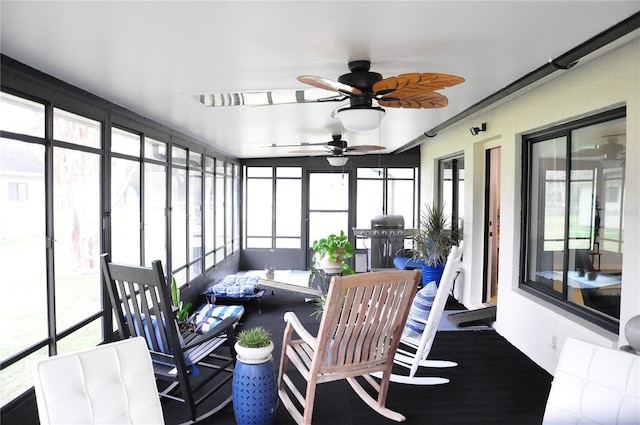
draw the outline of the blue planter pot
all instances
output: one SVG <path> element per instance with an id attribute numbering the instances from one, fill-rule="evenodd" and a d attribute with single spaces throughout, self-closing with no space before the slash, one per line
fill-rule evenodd
<path id="1" fill-rule="evenodd" d="M 238 425 L 271 425 L 275 423 L 276 411 L 278 401 L 276 377 L 272 360 L 257 364 L 248 364 L 238 360 L 235 366 L 232 384 L 232 393 L 234 413 Z"/>
<path id="2" fill-rule="evenodd" d="M 436 281 L 436 284 L 438 287 L 444 270 L 444 265 L 440 265 L 435 267 L 427 266 L 422 266 L 422 287 L 424 287 L 432 281 Z"/>

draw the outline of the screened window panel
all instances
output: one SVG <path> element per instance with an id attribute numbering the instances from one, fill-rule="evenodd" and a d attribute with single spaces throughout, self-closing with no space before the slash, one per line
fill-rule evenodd
<path id="1" fill-rule="evenodd" d="M 328 173 L 311 173 L 309 182 L 310 202 L 309 210 L 347 210 L 349 206 L 349 181 L 344 174 Z"/>
<path id="2" fill-rule="evenodd" d="M 3 294 L 0 298 L 0 358 L 4 359 L 47 337 L 47 305 L 45 233 L 45 146 L 2 138 L 0 142 L 0 157 L 14 157 L 15 161 L 0 161 L 0 172 L 3 182 L 7 180 L 19 181 L 27 186 L 27 198 L 21 201 L 12 201 L 0 195 L 0 266 L 3 276 L 0 280 L 0 290 Z M 28 294 L 28 309 L 23 303 L 15 301 L 23 299 Z M 15 377 L 3 382 L 0 387 L 8 387 Z M 28 267 L 19 267 L 15 265 L 24 264 L 28 258 Z M 1 393 L 10 392 L 10 388 L 3 388 Z M 20 320 L 20 326 L 13 325 L 16 320 Z M 3 401 L 9 401 L 3 397 Z"/>
<path id="3" fill-rule="evenodd" d="M 201 171 L 190 171 L 189 174 L 189 227 L 189 263 L 202 257 L 202 175 Z M 202 272 L 201 262 L 199 262 L 192 266 L 189 278 L 192 279 Z"/>
<path id="4" fill-rule="evenodd" d="M 357 175 L 356 173 L 358 179 L 366 178 L 369 179 L 382 179 L 384 176 L 384 169 L 382 168 L 358 168 L 357 171 Z"/>
<path id="5" fill-rule="evenodd" d="M 202 154 L 194 152 L 189 152 L 189 167 L 202 168 Z"/>
<path id="6" fill-rule="evenodd" d="M 273 176 L 273 167 L 262 167 L 252 166 L 246 168 L 247 175 L 246 176 L 247 178 L 264 177 L 269 177 L 269 178 Z"/>
<path id="7" fill-rule="evenodd" d="M 37 137 L 43 138 L 45 134 L 45 112 L 44 105 L 2 92 L 0 95 L 0 129 L 5 131 Z"/>
<path id="8" fill-rule="evenodd" d="M 247 195 L 246 199 L 247 219 L 247 224 L 246 233 L 248 237 L 265 236 L 272 237 L 273 217 L 272 213 L 273 209 L 273 188 L 271 179 L 249 179 L 247 182 Z"/>
<path id="9" fill-rule="evenodd" d="M 208 171 L 213 172 L 214 170 L 215 162 L 214 158 L 207 156 L 205 156 L 205 170 Z"/>
<path id="10" fill-rule="evenodd" d="M 299 238 L 288 238 L 276 237 L 276 248 L 281 249 L 300 249 L 301 247 L 301 239 Z"/>
<path id="11" fill-rule="evenodd" d="M 3 382 L 0 386 L 0 404 L 4 406 L 11 401 L 26 391 L 33 387 L 32 368 L 39 361 L 48 357 L 48 350 L 46 347 L 40 349 L 8 367 L 0 370 L 0 382 Z M 2 349 L 9 348 L 3 344 Z"/>
<path id="12" fill-rule="evenodd" d="M 215 179 L 215 238 L 216 258 L 216 262 L 220 262 L 224 257 L 224 251 L 219 250 L 224 247 L 224 205 L 225 201 L 224 192 L 224 174 L 222 173 L 216 172 Z"/>
<path id="13" fill-rule="evenodd" d="M 414 203 L 415 193 L 413 180 L 400 180 L 390 179 L 387 183 L 387 194 L 388 214 L 401 215 L 404 219 L 404 226 L 408 228 L 412 227 L 414 219 Z"/>
<path id="14" fill-rule="evenodd" d="M 215 253 L 210 253 L 212 254 L 207 254 L 205 257 L 205 268 L 208 269 L 214 266 L 215 266 L 216 262 L 215 261 Z"/>
<path id="15" fill-rule="evenodd" d="M 187 186 L 186 182 L 187 176 L 187 171 L 183 169 L 173 168 L 171 179 L 172 183 L 171 204 L 171 241 L 172 249 L 171 253 L 172 263 L 172 269 L 175 270 L 187 264 L 187 231 L 186 227 L 187 219 Z"/>
<path id="16" fill-rule="evenodd" d="M 240 230 L 240 203 L 241 181 L 239 173 L 239 166 L 234 164 L 233 191 L 232 195 L 233 199 L 232 221 L 233 231 L 233 252 L 239 251 L 241 243 Z"/>
<path id="17" fill-rule="evenodd" d="M 145 145 L 144 154 L 145 158 L 150 159 L 166 162 L 167 160 L 167 145 L 165 142 L 159 141 L 145 136 Z"/>
<path id="18" fill-rule="evenodd" d="M 270 237 L 247 237 L 247 248 L 266 248 L 268 249 L 272 248 L 272 238 Z"/>
<path id="19" fill-rule="evenodd" d="M 151 266 L 152 261 L 157 259 L 161 261 L 166 268 L 166 199 L 167 194 L 166 173 L 167 167 L 162 165 L 146 163 L 144 167 L 144 238 L 145 266 Z"/>
<path id="20" fill-rule="evenodd" d="M 80 151 L 54 147 L 54 182 L 53 189 L 55 246 L 56 318 L 58 331 L 63 330 L 101 310 L 101 283 L 99 269 L 101 223 L 100 204 L 100 155 Z"/>
<path id="21" fill-rule="evenodd" d="M 277 167 L 276 170 L 276 177 L 281 178 L 302 178 L 302 168 L 300 167 Z"/>
<path id="22" fill-rule="evenodd" d="M 58 354 L 66 354 L 74 352 L 99 345 L 103 341 L 101 329 L 102 329 L 102 319 L 97 319 L 88 324 L 60 340 L 57 345 L 58 349 Z"/>
<path id="23" fill-rule="evenodd" d="M 232 164 L 228 163 L 226 165 L 225 188 L 225 206 L 224 210 L 225 218 L 225 237 L 226 255 L 230 255 L 233 251 L 232 243 L 233 239 L 233 214 L 234 210 L 233 205 L 233 173 Z"/>
<path id="24" fill-rule="evenodd" d="M 172 156 L 172 160 L 173 164 L 178 165 L 186 166 L 187 154 L 187 150 L 183 148 L 176 146 L 172 146 L 171 154 Z"/>
<path id="25" fill-rule="evenodd" d="M 204 220 L 205 252 L 208 253 L 214 249 L 215 205 L 215 178 L 213 174 L 205 174 L 205 186 L 204 191 L 205 195 L 204 204 Z"/>
<path id="26" fill-rule="evenodd" d="M 387 175 L 389 179 L 408 179 L 412 180 L 414 177 L 414 168 L 387 168 Z"/>
<path id="27" fill-rule="evenodd" d="M 340 234 L 341 230 L 347 233 L 348 227 L 348 212 L 309 212 L 309 246 L 311 246 L 312 242 L 319 239 L 324 238 L 328 235 L 333 234 Z"/>
<path id="28" fill-rule="evenodd" d="M 140 151 L 141 143 L 140 136 L 136 134 L 116 128 L 112 128 L 111 139 L 111 151 L 114 152 L 139 157 L 140 155 Z"/>
<path id="29" fill-rule="evenodd" d="M 276 236 L 281 237 L 285 236 L 294 237 L 301 237 L 301 214 L 302 192 L 302 179 L 276 179 Z"/>
<path id="30" fill-rule="evenodd" d="M 140 265 L 140 225 L 141 221 L 140 198 L 140 163 L 125 159 L 113 158 L 111 162 L 111 222 L 112 252 L 111 257 L 114 262 Z"/>
<path id="31" fill-rule="evenodd" d="M 54 108 L 54 120 L 53 125 L 54 139 L 93 148 L 99 148 L 102 146 L 101 141 L 101 126 L 100 122 L 65 111 L 60 109 Z"/>
<path id="32" fill-rule="evenodd" d="M 356 228 L 370 228 L 372 218 L 377 215 L 383 214 L 384 208 L 383 186 L 385 182 L 381 179 L 369 180 L 357 179 L 357 185 L 356 208 Z M 364 249 L 369 248 L 371 244 L 369 239 L 356 239 L 356 243 L 355 247 L 358 249 Z"/>

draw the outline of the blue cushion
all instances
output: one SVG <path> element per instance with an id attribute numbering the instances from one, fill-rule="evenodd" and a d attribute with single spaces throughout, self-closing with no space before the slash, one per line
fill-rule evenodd
<path id="1" fill-rule="evenodd" d="M 395 257 L 393 262 L 396 269 L 400 270 L 404 270 L 421 269 L 424 264 L 423 262 L 414 260 L 409 257 Z"/>
<path id="2" fill-rule="evenodd" d="M 241 297 L 244 295 L 252 295 L 256 292 L 260 276 L 256 275 L 238 275 L 232 274 L 226 276 L 222 281 L 208 288 L 203 294 L 206 296 L 215 296 L 217 295 L 231 297 Z"/>
<path id="3" fill-rule="evenodd" d="M 421 336 L 425 328 L 426 323 L 438 289 L 435 281 L 432 281 L 417 292 L 411 307 L 405 326 L 403 333 L 404 336 L 416 338 Z"/>
<path id="4" fill-rule="evenodd" d="M 147 342 L 148 348 L 153 351 L 154 349 L 152 339 L 150 335 L 150 331 L 148 327 L 148 323 L 144 314 L 139 315 L 145 332 L 140 331 L 137 321 L 134 320 L 134 326 L 137 336 L 144 336 Z M 151 322 L 158 346 L 158 351 L 165 354 L 173 354 L 169 348 L 165 349 L 161 337 L 158 326 L 158 322 L 155 315 L 151 315 Z M 194 365 L 189 356 L 188 353 L 184 353 L 184 357 L 186 365 L 192 368 L 192 374 L 196 377 L 199 373 L 198 368 Z M 155 358 L 151 361 L 158 363 L 173 366 L 173 364 L 164 362 Z M 178 331 L 179 342 L 182 347 L 184 346 L 184 341 L 180 332 Z M 163 325 L 166 325 L 165 321 L 163 319 Z"/>
<path id="5" fill-rule="evenodd" d="M 190 322 L 195 323 L 197 333 L 205 333 L 214 327 L 224 319 L 228 317 L 236 317 L 241 318 L 244 313 L 244 307 L 240 305 L 222 306 L 217 306 L 213 304 L 205 303 L 199 307 L 197 311 L 191 317 Z"/>

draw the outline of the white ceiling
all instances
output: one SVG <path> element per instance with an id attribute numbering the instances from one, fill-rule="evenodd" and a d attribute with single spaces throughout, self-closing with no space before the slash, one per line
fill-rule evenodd
<path id="1" fill-rule="evenodd" d="M 639 1 L 356 1 L 352 2 L 296 1 L 275 2 L 267 1 L 114 1 L 110 2 L 0 1 L 1 24 L 1 52 L 6 55 L 167 126 L 183 132 L 237 158 L 289 156 L 290 148 L 266 148 L 259 145 L 328 142 L 332 133 L 343 131 L 339 121 L 330 116 L 339 103 L 294 104 L 254 107 L 205 108 L 193 99 L 193 94 L 309 88 L 295 78 L 306 73 L 335 80 L 348 71 L 347 62 L 359 59 L 372 60 L 372 70 L 386 77 L 412 72 L 434 72 L 462 76 L 467 82 L 441 91 L 450 101 L 445 109 L 388 109 L 379 131 L 342 133 L 350 144 L 383 144 L 389 153 L 411 143 L 429 130 L 640 10 Z"/>

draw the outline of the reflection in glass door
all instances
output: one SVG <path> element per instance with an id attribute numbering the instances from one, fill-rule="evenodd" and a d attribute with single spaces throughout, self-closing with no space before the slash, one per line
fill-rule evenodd
<path id="1" fill-rule="evenodd" d="M 309 234 L 308 245 L 310 247 L 314 240 L 320 239 L 332 234 L 339 234 L 341 230 L 349 235 L 349 175 L 346 173 L 331 173 L 311 172 L 309 175 L 309 203 L 308 224 Z"/>

